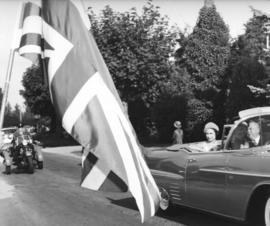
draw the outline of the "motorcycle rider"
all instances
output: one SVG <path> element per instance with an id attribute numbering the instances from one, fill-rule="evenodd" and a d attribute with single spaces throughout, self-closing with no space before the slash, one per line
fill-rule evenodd
<path id="1" fill-rule="evenodd" d="M 19 123 L 18 125 L 18 129 L 15 131 L 14 135 L 14 139 L 16 142 L 16 139 L 24 135 L 29 135 L 30 137 L 30 133 L 24 128 L 22 123 Z"/>
<path id="2" fill-rule="evenodd" d="M 27 131 L 23 128 L 23 124 L 21 122 L 18 124 L 18 128 L 15 132 L 13 136 L 12 144 L 13 144 L 12 152 L 13 162 L 16 162 L 17 161 L 18 153 L 19 155 L 20 146 L 22 145 L 20 141 L 22 136 L 25 135 L 31 135 L 29 134 L 31 133 L 27 134 Z"/>
<path id="3" fill-rule="evenodd" d="M 15 164 L 18 160 L 18 159 L 20 152 L 21 147 L 23 144 L 22 145 L 23 136 L 27 136 L 30 141 L 30 143 L 35 153 L 35 159 L 36 157 L 39 161 L 43 161 L 43 157 L 41 152 L 41 148 L 38 141 L 34 140 L 33 139 L 31 133 L 25 128 L 24 127 L 22 123 L 19 123 L 17 131 L 14 133 L 13 142 L 12 140 L 13 145 L 13 149 L 12 153 L 13 161 Z"/>

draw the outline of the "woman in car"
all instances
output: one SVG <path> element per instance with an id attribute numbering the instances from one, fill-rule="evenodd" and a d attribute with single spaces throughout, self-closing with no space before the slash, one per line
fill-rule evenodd
<path id="1" fill-rule="evenodd" d="M 206 139 L 206 141 L 200 142 L 190 145 L 190 148 L 194 149 L 199 152 L 206 152 L 213 151 L 217 151 L 219 147 L 219 143 L 216 139 L 217 135 L 219 131 L 219 127 L 214 123 L 213 122 L 209 122 L 204 126 L 204 130 L 203 131 L 205 135 Z"/>
<path id="2" fill-rule="evenodd" d="M 202 144 L 202 151 L 214 151 L 218 150 L 219 144 L 217 140 L 216 139 L 217 136 L 219 131 L 219 127 L 214 123 L 212 122 L 210 122 L 205 125 L 204 130 L 203 129 L 206 139 L 207 140 L 203 143 Z"/>

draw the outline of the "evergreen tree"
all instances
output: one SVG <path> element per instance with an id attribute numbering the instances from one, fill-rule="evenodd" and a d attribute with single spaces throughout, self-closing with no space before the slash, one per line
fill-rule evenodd
<path id="1" fill-rule="evenodd" d="M 220 114 L 215 114 L 215 110 L 224 111 L 223 106 L 217 108 L 218 105 L 222 105 L 219 94 L 221 92 L 222 84 L 230 55 L 229 32 L 228 28 L 217 11 L 213 2 L 209 0 L 205 0 L 205 5 L 201 8 L 197 22 L 192 33 L 186 38 L 180 40 L 181 47 L 177 52 L 177 63 L 179 67 L 184 67 L 190 75 L 191 88 L 193 93 L 193 98 L 189 101 L 187 122 L 188 120 L 189 124 L 188 129 L 194 138 L 198 136 L 198 130 L 197 128 L 208 120 L 215 120 L 214 116 Z"/>
<path id="2" fill-rule="evenodd" d="M 265 66 L 267 58 L 267 53 L 264 51 L 266 36 L 263 30 L 264 23 L 267 22 L 267 18 L 262 16 L 258 17 L 255 13 L 256 10 L 253 9 L 254 13 L 253 17 L 249 20 L 245 26 L 246 28 L 245 34 L 241 35 L 233 44 L 231 50 L 230 70 L 228 72 L 228 96 L 226 104 L 226 115 L 228 119 L 231 119 L 238 114 L 239 111 L 245 109 L 258 106 L 263 106 L 268 104 L 268 101 L 264 97 L 256 98 L 247 86 L 249 85 L 257 87 L 265 87 L 265 86 L 269 79 Z"/>
<path id="3" fill-rule="evenodd" d="M 229 88 L 229 93 L 226 105 L 226 111 L 228 119 L 233 119 L 238 113 L 241 110 L 258 106 L 262 106 L 266 104 L 264 97 L 259 99 L 254 97 L 254 96 L 248 87 L 248 85 L 252 85 L 257 87 L 261 87 L 263 85 L 259 82 L 263 82 L 266 77 L 265 71 L 263 66 L 258 61 L 253 58 L 247 57 L 246 58 L 242 57 L 238 63 L 234 65 L 232 72 Z"/>

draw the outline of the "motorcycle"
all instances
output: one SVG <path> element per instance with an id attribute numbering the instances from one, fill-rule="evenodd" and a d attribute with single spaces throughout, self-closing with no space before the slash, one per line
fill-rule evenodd
<path id="1" fill-rule="evenodd" d="M 43 158 L 42 154 L 40 150 L 38 150 L 38 143 L 32 140 L 30 136 L 28 135 L 24 135 L 17 137 L 15 140 L 15 144 L 11 151 L 11 156 L 13 159 L 13 164 L 17 166 L 18 169 L 24 169 L 28 171 L 28 173 L 34 173 L 35 165 L 39 169 L 43 169 Z"/>

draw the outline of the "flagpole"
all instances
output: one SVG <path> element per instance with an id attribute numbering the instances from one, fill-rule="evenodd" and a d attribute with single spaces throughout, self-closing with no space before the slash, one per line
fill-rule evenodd
<path id="1" fill-rule="evenodd" d="M 14 60 L 15 52 L 19 44 L 19 40 L 17 36 L 19 35 L 19 28 L 22 16 L 23 16 L 23 12 L 24 2 L 20 2 L 18 7 L 17 14 L 15 21 L 15 29 L 13 33 L 13 39 L 10 50 L 9 54 L 9 58 L 8 63 L 6 75 L 5 84 L 4 88 L 2 101 L 1 105 L 0 120 L 0 131 L 3 127 L 4 118 L 6 103 L 7 105 L 7 100 L 9 88 Z"/>
<path id="2" fill-rule="evenodd" d="M 5 110 L 6 104 L 8 95 L 9 87 L 12 71 L 13 64 L 14 60 L 15 50 L 13 49 L 11 49 L 9 55 L 8 66 L 6 76 L 4 90 L 1 106 L 0 121 L 0 131 L 3 127 L 3 125 Z"/>

